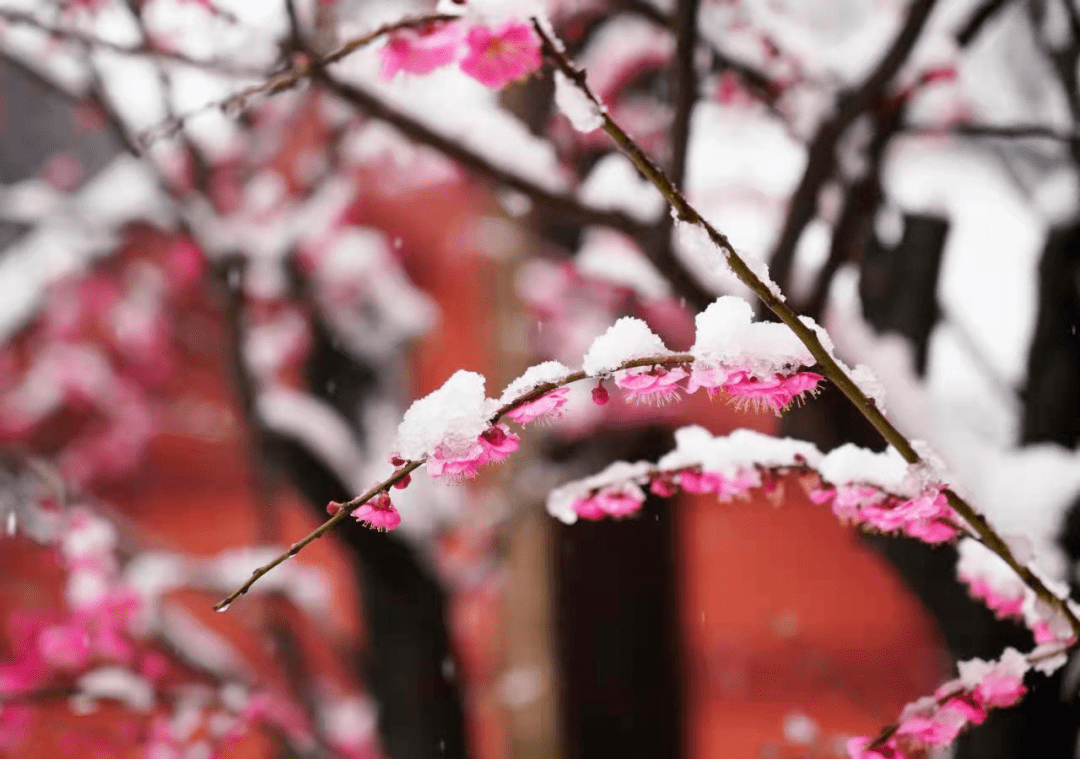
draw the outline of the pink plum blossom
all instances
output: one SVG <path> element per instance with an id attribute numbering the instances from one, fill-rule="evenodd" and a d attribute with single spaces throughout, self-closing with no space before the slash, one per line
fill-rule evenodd
<path id="1" fill-rule="evenodd" d="M 440 445 L 427 461 L 428 472 L 434 477 L 444 476 L 453 481 L 474 477 L 478 472 L 479 467 L 485 464 L 499 461 L 518 449 L 520 438 L 509 430 L 506 424 L 500 423 L 493 426 L 477 437 L 476 442 L 461 454 L 450 454 Z"/>
<path id="2" fill-rule="evenodd" d="M 758 410 L 770 409 L 778 414 L 807 393 L 814 393 L 823 376 L 812 372 L 802 372 L 786 377 L 779 375 L 763 380 L 753 378 L 748 372 L 740 370 L 732 373 L 722 386 L 724 391 L 733 399 L 739 408 Z"/>
<path id="3" fill-rule="evenodd" d="M 390 33 L 387 37 L 387 43 L 381 52 L 382 64 L 381 76 L 385 80 L 389 80 L 402 71 L 415 74 L 428 74 L 435 70 L 453 62 L 457 57 L 463 41 L 463 31 L 459 24 L 452 22 L 447 23 L 436 23 L 414 28 L 403 28 Z"/>
<path id="4" fill-rule="evenodd" d="M 689 375 L 687 371 L 680 367 L 667 368 L 662 366 L 654 366 L 644 370 L 628 370 L 615 378 L 616 385 L 627 391 L 627 399 L 636 402 L 651 402 L 662 404 L 677 399 L 679 394 L 679 382 Z"/>
<path id="5" fill-rule="evenodd" d="M 352 514 L 355 519 L 377 530 L 386 531 L 392 530 L 400 525 L 401 517 L 386 491 L 381 491 L 368 501 L 358 507 Z"/>
<path id="6" fill-rule="evenodd" d="M 567 397 L 570 391 L 569 387 L 561 387 L 544 394 L 532 401 L 525 403 L 518 407 L 507 412 L 506 416 L 513 421 L 523 425 L 538 419 L 548 419 L 561 415 L 561 410 L 567 401 Z"/>
<path id="7" fill-rule="evenodd" d="M 644 500 L 644 495 L 636 486 L 627 488 L 609 488 L 601 490 L 592 495 L 581 498 L 574 502 L 573 509 L 582 518 L 592 520 L 599 520 L 606 516 L 619 517 L 627 516 L 640 510 Z"/>
<path id="8" fill-rule="evenodd" d="M 508 21 L 491 28 L 481 25 L 473 27 L 468 33 L 466 40 L 468 50 L 460 63 L 461 70 L 490 88 L 499 89 L 512 82 L 528 75 L 539 68 L 542 62 L 540 38 L 529 24 L 516 21 Z"/>

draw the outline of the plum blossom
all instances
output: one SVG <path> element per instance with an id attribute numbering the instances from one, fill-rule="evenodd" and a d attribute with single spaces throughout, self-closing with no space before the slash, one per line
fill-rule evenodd
<path id="1" fill-rule="evenodd" d="M 499 89 L 512 82 L 523 78 L 539 68 L 542 62 L 540 38 L 529 24 L 512 20 L 490 28 L 483 25 L 472 27 L 466 37 L 467 52 L 459 64 L 462 71 L 490 88 Z"/>
<path id="2" fill-rule="evenodd" d="M 778 415 L 807 393 L 813 393 L 823 377 L 813 372 L 800 372 L 787 377 L 778 375 L 762 380 L 756 379 L 747 371 L 736 371 L 731 374 L 721 387 L 734 401 L 740 409 L 771 410 Z"/>
<path id="3" fill-rule="evenodd" d="M 811 493 L 811 500 L 821 505 L 831 500 L 833 513 L 843 521 L 883 532 L 899 532 L 931 544 L 949 542 L 961 534 L 960 521 L 941 490 L 932 490 L 912 498 L 905 499 L 863 484 L 850 483 L 834 488 L 824 488 Z"/>
<path id="4" fill-rule="evenodd" d="M 646 369 L 627 370 L 616 375 L 615 381 L 616 385 L 627 391 L 627 399 L 636 402 L 647 402 L 661 404 L 677 399 L 679 395 L 679 382 L 689 374 L 686 370 L 677 366 L 669 368 L 657 365 Z"/>
<path id="5" fill-rule="evenodd" d="M 427 460 L 428 471 L 434 477 L 446 476 L 451 482 L 476 476 L 479 467 L 485 464 L 500 461 L 518 449 L 520 438 L 509 430 L 505 424 L 500 423 L 490 427 L 476 438 L 476 442 L 463 453 L 452 454 L 440 445 Z"/>
<path id="6" fill-rule="evenodd" d="M 382 531 L 392 530 L 400 525 L 401 519 L 400 515 L 386 491 L 381 491 L 372 498 L 358 507 L 351 515 L 358 521 L 366 524 L 371 528 Z"/>
<path id="7" fill-rule="evenodd" d="M 621 487 L 605 488 L 593 494 L 577 499 L 573 504 L 573 510 L 582 518 L 592 520 L 598 520 L 607 516 L 616 517 L 624 517 L 639 511 L 645 499 L 644 493 L 635 485 L 629 484 Z"/>
<path id="8" fill-rule="evenodd" d="M 538 419 L 549 419 L 561 415 L 561 410 L 567 401 L 567 397 L 570 391 L 569 387 L 561 387 L 544 394 L 534 400 L 523 404 L 507 412 L 505 416 L 515 422 L 523 425 Z"/>
<path id="9" fill-rule="evenodd" d="M 384 80 L 390 80 L 402 71 L 415 74 L 426 74 L 451 63 L 457 58 L 464 39 L 463 31 L 459 23 L 431 23 L 420 27 L 398 29 L 387 35 L 387 42 L 381 53 L 382 64 L 381 75 Z"/>

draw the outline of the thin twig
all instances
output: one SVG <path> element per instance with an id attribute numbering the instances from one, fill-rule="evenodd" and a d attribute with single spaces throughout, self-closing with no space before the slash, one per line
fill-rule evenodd
<path id="1" fill-rule="evenodd" d="M 735 250 L 727 237 L 707 221 L 685 198 L 681 192 L 633 139 L 601 109 L 604 130 L 646 178 L 656 186 L 669 202 L 673 212 L 680 220 L 703 229 L 725 258 L 727 264 L 741 281 L 752 290 L 771 312 L 794 332 L 815 358 L 826 376 L 901 455 L 911 466 L 925 463 L 908 439 L 881 413 L 873 399 L 869 398 L 823 345 L 816 331 L 800 319 L 792 308 L 760 279 Z M 1010 548 L 982 515 L 949 487 L 942 490 L 952 508 L 967 522 L 984 544 L 1005 561 L 1042 600 L 1060 612 L 1080 639 L 1080 621 L 1064 599 L 1058 597 L 1031 570 L 1017 559 Z M 600 103 L 588 87 L 583 72 L 574 66 L 538 22 L 533 23 L 544 44 L 545 55 L 599 107 Z M 932 6 L 933 0 L 923 0 Z"/>

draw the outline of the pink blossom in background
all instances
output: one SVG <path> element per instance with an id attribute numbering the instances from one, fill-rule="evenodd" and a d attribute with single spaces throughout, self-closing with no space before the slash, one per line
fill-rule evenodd
<path id="1" fill-rule="evenodd" d="M 540 419 L 548 419 L 561 415 L 561 409 L 565 405 L 570 389 L 569 387 L 562 387 L 545 394 L 506 413 L 506 417 L 519 424 L 525 424 Z"/>
<path id="2" fill-rule="evenodd" d="M 2 703 L 0 707 L 0 750 L 6 750 L 14 747 L 21 742 L 23 737 L 29 728 L 33 717 L 29 706 L 12 703 Z"/>
<path id="3" fill-rule="evenodd" d="M 509 21 L 491 28 L 481 25 L 473 27 L 468 33 L 466 40 L 468 50 L 460 63 L 461 70 L 488 87 L 499 89 L 536 71 L 542 62 L 540 38 L 529 24 L 516 21 Z"/>
<path id="4" fill-rule="evenodd" d="M 582 498 L 574 502 L 573 509 L 582 518 L 592 520 L 598 520 L 607 516 L 620 517 L 627 516 L 640 510 L 644 500 L 644 495 L 636 487 L 632 490 L 619 488 L 602 490 L 591 496 Z"/>
<path id="5" fill-rule="evenodd" d="M 738 371 L 733 373 L 723 386 L 724 391 L 735 401 L 737 407 L 758 410 L 773 410 L 777 415 L 806 393 L 814 391 L 823 377 L 813 372 L 801 372 L 788 377 L 778 375 L 766 380 L 755 380 L 747 371 Z"/>
<path id="6" fill-rule="evenodd" d="M 381 51 L 382 66 L 381 75 L 384 80 L 390 80 L 400 72 L 419 74 L 427 74 L 453 62 L 457 57 L 463 41 L 463 31 L 459 24 L 454 22 L 425 25 L 417 28 L 404 28 L 388 34 L 386 46 Z"/>
<path id="7" fill-rule="evenodd" d="M 688 372 L 680 367 L 666 368 L 658 365 L 644 370 L 628 370 L 615 378 L 616 385 L 627 391 L 627 401 L 644 402 L 663 404 L 677 399 L 680 391 L 678 384 L 682 379 L 688 376 Z"/>
<path id="8" fill-rule="evenodd" d="M 371 528 L 388 531 L 395 529 L 401 522 L 400 515 L 387 493 L 384 490 L 357 508 L 352 515 L 356 520 L 368 524 Z"/>

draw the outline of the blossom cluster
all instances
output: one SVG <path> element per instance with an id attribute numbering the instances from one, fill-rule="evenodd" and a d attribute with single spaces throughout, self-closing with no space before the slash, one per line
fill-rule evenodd
<path id="1" fill-rule="evenodd" d="M 532 26 L 520 21 L 508 20 L 492 25 L 478 23 L 467 28 L 462 20 L 438 20 L 396 30 L 387 35 L 386 45 L 382 50 L 382 76 L 388 80 L 400 73 L 427 74 L 455 62 L 464 73 L 492 89 L 499 89 L 536 71 L 542 64 L 541 42 Z"/>
<path id="2" fill-rule="evenodd" d="M 200 666 L 195 669 L 184 651 L 185 642 L 161 625 L 166 615 L 174 627 L 193 624 L 163 611 L 161 595 L 167 585 L 183 582 L 183 574 L 165 555 L 142 554 L 124 563 L 119 556 L 120 536 L 114 524 L 89 508 L 77 507 L 62 512 L 54 509 L 40 516 L 50 527 L 36 536 L 53 545 L 65 575 L 62 604 L 57 608 L 20 611 L 10 619 L 10 657 L 0 661 L 0 749 L 18 747 L 33 727 L 41 705 L 66 698 L 75 713 L 92 712 L 101 700 L 126 706 L 123 730 L 110 751 L 128 756 L 126 741 L 135 740 L 142 757 L 216 756 L 255 728 L 266 728 L 295 745 L 310 744 L 314 732 L 302 708 L 287 696 Z M 203 647 L 227 644 L 205 629 L 196 635 Z M 360 756 L 348 742 L 334 740 L 337 757 Z M 222 566 L 213 572 L 227 574 Z M 363 748 L 370 749 L 370 735 Z"/>
<path id="3" fill-rule="evenodd" d="M 391 462 L 396 467 L 423 460 L 430 475 L 456 481 L 474 477 L 482 465 L 500 461 L 518 449 L 520 439 L 501 418 L 523 425 L 558 418 L 568 400 L 569 383 L 589 378 L 597 380 L 591 397 L 599 406 L 608 402 L 610 396 L 603 383 L 610 378 L 629 401 L 663 403 L 703 388 L 711 395 L 723 394 L 739 406 L 770 410 L 777 414 L 816 389 L 823 376 L 804 369 L 814 361 L 802 345 L 777 325 L 752 321 L 750 306 L 740 299 L 725 295 L 698 317 L 696 342 L 689 354 L 673 354 L 642 320 L 624 316 L 590 345 L 578 373 L 553 360 L 534 366 L 509 385 L 498 400 L 486 397 L 484 376 L 458 370 L 442 387 L 413 403 L 399 426 L 396 452 Z M 625 492 L 604 492 L 600 504 L 582 508 L 596 517 L 605 513 L 625 514 L 636 510 L 642 499 L 632 489 Z M 683 472 L 680 479 L 699 492 L 726 492 L 737 485 L 742 491 L 758 483 L 744 477 L 722 486 L 709 477 L 695 484 L 693 471 Z M 379 512 L 357 510 L 353 515 L 372 526 L 388 529 L 393 526 L 381 519 L 390 507 L 385 499 Z M 408 485 L 403 478 L 396 485 Z"/>
<path id="4" fill-rule="evenodd" d="M 933 696 L 920 699 L 906 706 L 896 727 L 886 738 L 875 741 L 868 736 L 853 737 L 848 741 L 847 750 L 852 759 L 900 759 L 922 755 L 925 750 L 949 745 L 968 726 L 982 724 L 990 709 L 1005 708 L 1018 703 L 1025 694 L 1024 676 L 1031 669 L 1049 673 L 1064 663 L 1064 654 L 1058 653 L 1048 656 L 1043 652 L 1035 651 L 1029 657 L 1009 647 L 997 661 L 975 659 L 958 663 L 959 677 L 940 686 Z"/>
<path id="5" fill-rule="evenodd" d="M 1036 595 L 1001 558 L 977 541 L 963 538 L 958 545 L 957 578 L 968 587 L 968 592 L 974 599 L 982 601 L 1000 619 L 1011 619 L 1022 622 L 1029 628 L 1038 644 L 1073 640 L 1074 633 L 1068 621 L 1059 610 L 1052 607 Z M 1069 586 L 1046 577 L 1041 577 L 1042 582 L 1060 599 L 1069 599 Z M 1041 575 L 1036 565 L 1028 565 L 1031 571 Z"/>
<path id="6" fill-rule="evenodd" d="M 900 532 L 934 544 L 954 539 L 962 530 L 962 520 L 952 511 L 938 486 L 928 485 L 923 491 L 911 492 L 913 484 L 903 482 L 906 465 L 893 451 L 879 454 L 847 445 L 824 456 L 813 444 L 791 439 L 780 439 L 747 430 L 738 430 L 729 435 L 715 437 L 701 427 L 691 426 L 675 431 L 676 447 L 655 464 L 616 462 L 596 475 L 561 486 L 549 494 L 548 511 L 563 521 L 627 516 L 639 510 L 645 499 L 645 490 L 665 498 L 681 491 L 694 494 L 713 493 L 722 501 L 746 494 L 752 488 L 771 487 L 778 477 L 793 470 L 837 477 L 833 482 L 825 480 L 809 494 L 816 503 L 833 502 L 833 511 L 842 519 L 879 532 Z M 857 459 L 866 469 L 852 468 L 851 459 Z M 876 460 L 877 468 L 868 465 Z"/>

